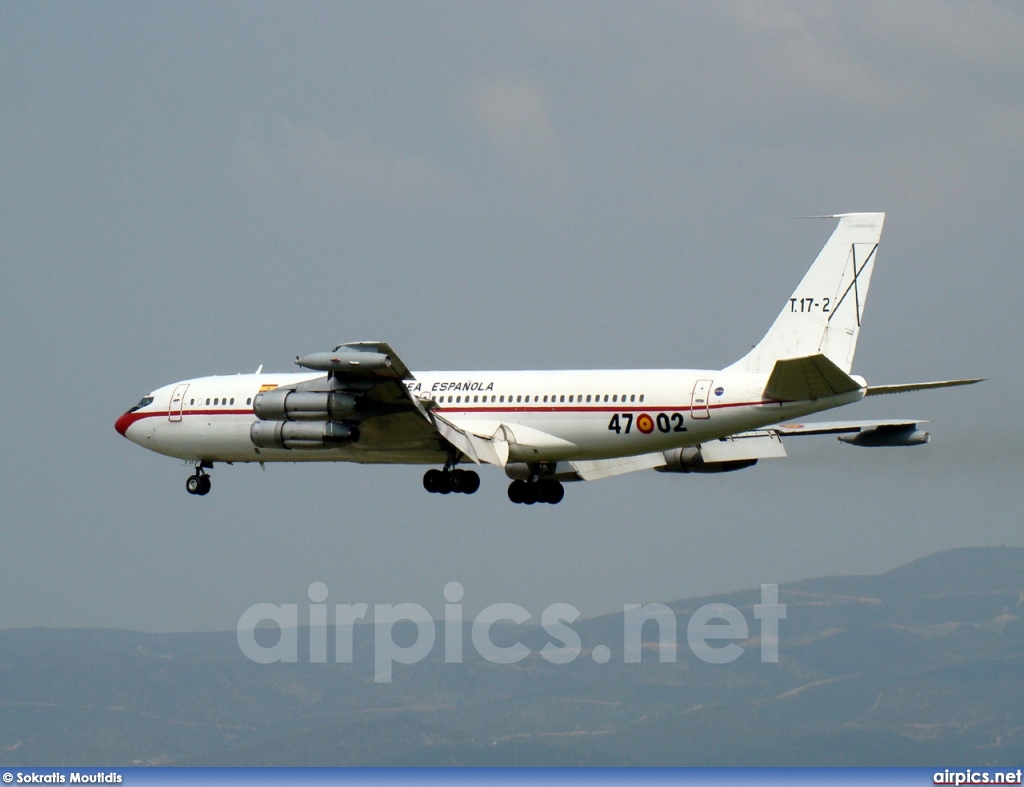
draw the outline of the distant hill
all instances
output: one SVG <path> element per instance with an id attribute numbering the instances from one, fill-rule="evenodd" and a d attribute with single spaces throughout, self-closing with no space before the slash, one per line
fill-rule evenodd
<path id="1" fill-rule="evenodd" d="M 1024 752 L 1024 548 L 957 549 L 924 558 L 882 575 L 812 579 L 781 585 L 778 600 L 786 605 L 777 664 L 761 663 L 753 607 L 761 601 L 759 589 L 670 604 L 677 618 L 678 662 L 658 663 L 655 625 L 644 626 L 643 664 L 624 663 L 622 613 L 574 623 L 584 651 L 571 665 L 550 665 L 538 652 L 552 638 L 537 625 L 494 631 L 499 645 L 522 641 L 533 653 L 517 664 L 495 665 L 475 655 L 468 626 L 464 629 L 464 664 L 444 664 L 442 625 L 432 654 L 418 665 L 396 665 L 392 684 L 373 682 L 373 627 L 356 627 L 354 664 L 309 664 L 307 652 L 294 664 L 256 665 L 241 654 L 234 633 L 150 634 L 113 630 L 0 630 L 0 766 L 171 764 L 194 765 L 771 765 L 1018 766 Z M 696 609 L 712 601 L 739 608 L 750 627 L 743 656 L 728 664 L 705 664 L 687 648 L 686 624 Z M 609 648 L 609 662 L 596 664 L 592 648 Z"/>

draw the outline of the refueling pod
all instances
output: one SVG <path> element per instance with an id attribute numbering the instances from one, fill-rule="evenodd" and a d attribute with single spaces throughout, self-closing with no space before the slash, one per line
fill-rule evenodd
<path id="1" fill-rule="evenodd" d="M 322 352 L 296 358 L 295 364 L 302 367 L 315 370 L 328 372 L 375 371 L 386 369 L 392 366 L 392 358 L 388 355 L 376 352 L 355 350 L 340 344 L 333 352 Z"/>
<path id="2" fill-rule="evenodd" d="M 257 448 L 310 449 L 324 449 L 341 447 L 358 441 L 359 433 L 358 427 L 334 421 L 254 421 L 250 428 L 250 440 Z"/>

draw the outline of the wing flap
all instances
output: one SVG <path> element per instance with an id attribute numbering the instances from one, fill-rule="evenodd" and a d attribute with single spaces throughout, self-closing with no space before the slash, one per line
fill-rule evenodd
<path id="1" fill-rule="evenodd" d="M 766 429 L 738 434 L 731 437 L 707 442 L 700 444 L 700 452 L 705 462 L 709 463 L 743 461 L 751 459 L 784 458 L 787 454 L 780 438 L 775 432 Z"/>
<path id="2" fill-rule="evenodd" d="M 462 427 L 435 412 L 430 415 L 440 435 L 477 464 L 486 463 L 503 467 L 507 464 L 509 457 L 509 443 L 504 438 L 501 422 L 475 422 L 471 428 Z M 488 424 L 492 425 L 488 434 Z"/>
<path id="3" fill-rule="evenodd" d="M 665 464 L 665 458 L 661 452 L 604 460 L 586 460 L 574 461 L 569 463 L 583 480 L 590 481 L 602 479 L 632 472 L 656 468 Z"/>

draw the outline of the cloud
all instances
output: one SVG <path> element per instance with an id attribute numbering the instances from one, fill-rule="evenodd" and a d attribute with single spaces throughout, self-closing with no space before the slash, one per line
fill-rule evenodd
<path id="1" fill-rule="evenodd" d="M 425 156 L 403 154 L 390 149 L 364 135 L 336 137 L 317 126 L 300 126 L 283 119 L 266 132 L 246 135 L 236 146 L 236 159 L 243 182 L 271 201 L 304 204 L 314 201 L 336 207 L 369 201 L 391 208 L 415 207 L 456 198 L 462 190 L 461 182 Z"/>
<path id="2" fill-rule="evenodd" d="M 509 173 L 531 180 L 540 180 L 550 186 L 560 187 L 564 180 L 565 167 L 557 137 L 548 110 L 548 100 L 544 89 L 536 83 L 524 80 L 491 80 L 479 82 L 471 91 L 468 101 L 472 117 L 484 134 L 500 163 Z"/>

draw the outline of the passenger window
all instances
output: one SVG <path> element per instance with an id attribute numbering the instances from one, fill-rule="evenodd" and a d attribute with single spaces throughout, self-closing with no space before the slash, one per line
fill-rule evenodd
<path id="1" fill-rule="evenodd" d="M 587 404 L 591 402 L 591 395 L 587 395 L 586 400 Z"/>
<path id="2" fill-rule="evenodd" d="M 641 393 L 639 402 L 644 402 L 644 400 L 645 396 L 642 394 Z"/>
<path id="3" fill-rule="evenodd" d="M 565 402 L 565 397 L 566 396 L 562 395 L 560 397 L 560 402 Z"/>
<path id="4" fill-rule="evenodd" d="M 609 395 L 605 394 L 604 397 L 604 402 L 608 402 L 609 400 Z"/>
<path id="5" fill-rule="evenodd" d="M 190 401 L 190 406 L 193 405 L 194 405 L 195 401 L 196 400 L 192 399 Z"/>
<path id="6" fill-rule="evenodd" d="M 612 400 L 613 402 L 617 402 L 618 401 L 618 397 L 617 395 L 613 395 Z"/>
<path id="7" fill-rule="evenodd" d="M 233 397 L 232 397 L 229 404 L 234 405 L 234 401 L 235 401 Z"/>
<path id="8" fill-rule="evenodd" d="M 211 401 L 208 397 L 205 402 L 205 403 L 207 406 L 210 405 L 210 401 Z"/>
<path id="9" fill-rule="evenodd" d="M 247 398 L 246 403 L 247 405 L 251 405 L 251 398 Z"/>
<path id="10" fill-rule="evenodd" d="M 630 401 L 634 403 L 636 399 L 636 395 L 631 395 L 630 397 Z"/>

